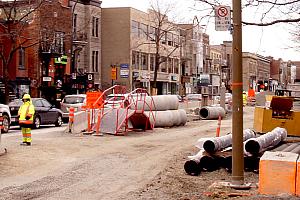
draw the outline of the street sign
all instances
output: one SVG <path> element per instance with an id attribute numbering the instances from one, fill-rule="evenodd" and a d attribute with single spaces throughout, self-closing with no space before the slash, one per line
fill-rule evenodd
<path id="1" fill-rule="evenodd" d="M 117 78 L 117 68 L 116 67 L 112 67 L 111 72 L 111 78 L 112 80 L 116 80 Z"/>
<path id="2" fill-rule="evenodd" d="M 129 76 L 129 64 L 120 64 L 120 77 L 123 78 L 128 78 Z"/>
<path id="3" fill-rule="evenodd" d="M 88 78 L 89 81 L 92 81 L 93 79 L 93 74 L 88 74 L 87 78 Z"/>
<path id="4" fill-rule="evenodd" d="M 49 82 L 53 79 L 51 77 L 43 77 L 43 82 Z"/>
<path id="5" fill-rule="evenodd" d="M 231 26 L 231 17 L 230 10 L 231 10 L 230 6 L 216 6 L 215 9 L 215 30 L 218 31 L 229 31 Z"/>

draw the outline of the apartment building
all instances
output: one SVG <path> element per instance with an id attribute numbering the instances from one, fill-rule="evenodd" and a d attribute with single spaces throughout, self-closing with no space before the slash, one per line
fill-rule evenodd
<path id="1" fill-rule="evenodd" d="M 128 7 L 124 8 L 102 8 L 102 15 L 102 76 L 101 76 L 103 88 L 107 88 L 115 84 L 125 85 L 128 91 L 140 87 L 148 88 L 149 93 L 154 80 L 155 60 L 156 52 L 158 52 L 160 64 L 157 75 L 157 94 L 179 94 L 181 69 L 180 64 L 180 31 L 178 27 L 170 22 L 166 19 L 161 27 L 158 27 L 155 11 L 151 10 L 144 12 L 131 8 Z M 155 44 L 157 40 L 157 34 L 160 34 L 159 45 Z"/>
<path id="2" fill-rule="evenodd" d="M 266 57 L 256 54 L 247 52 L 243 52 L 242 54 L 243 64 L 243 90 L 248 91 L 249 87 L 252 87 L 254 90 L 259 91 L 262 89 L 264 90 L 268 90 L 269 86 L 270 70 L 270 66 L 271 62 L 270 58 Z"/>
<path id="3" fill-rule="evenodd" d="M 210 47 L 210 66 L 209 71 L 211 82 L 210 80 L 211 89 L 211 93 L 214 94 L 219 94 L 219 90 L 221 83 L 221 73 L 222 55 L 222 50 L 219 49 L 219 48 L 212 45 Z"/>
<path id="4" fill-rule="evenodd" d="M 182 83 L 184 87 L 184 94 L 195 93 L 199 91 L 197 85 L 199 81 L 200 75 L 204 70 L 204 62 L 203 35 L 203 31 L 199 24 L 181 24 L 177 25 L 181 28 L 181 35 L 180 33 L 182 39 L 181 52 L 182 74 Z"/>
<path id="5" fill-rule="evenodd" d="M 16 20 L 23 20 L 20 24 L 14 27 L 18 34 L 13 33 L 16 38 L 14 45 L 7 34 L 3 34 L 2 30 L 0 30 L 0 42 L 1 50 L 8 51 L 3 53 L 6 55 L 13 45 L 20 47 L 12 57 L 12 61 L 9 66 L 5 66 L 0 62 L 1 69 L 0 74 L 2 77 L 3 67 L 8 67 L 8 73 L 10 89 L 10 95 L 19 99 L 24 92 L 29 92 L 34 97 L 42 96 L 48 99 L 51 103 L 55 103 L 56 95 L 60 87 L 64 86 L 65 74 L 70 74 L 71 48 L 71 11 L 67 1 L 59 0 L 45 1 L 38 7 L 40 1 L 21 1 L 15 4 L 15 2 L 7 2 L 6 7 L 15 9 L 18 17 Z M 1 15 L 1 22 L 4 27 L 10 23 L 5 17 L 5 15 Z M 30 9 L 37 7 L 31 14 L 27 15 Z M 26 15 L 23 17 L 19 16 Z"/>
<path id="6" fill-rule="evenodd" d="M 72 72 L 72 87 L 73 93 L 81 93 L 86 92 L 87 88 L 85 87 L 92 87 L 101 88 L 101 22 L 101 0 L 70 0 L 70 6 L 72 7 L 73 13 L 72 20 L 73 38 L 72 57 L 73 55 Z"/>
<path id="7" fill-rule="evenodd" d="M 223 41 L 223 43 L 219 45 L 211 45 L 211 48 L 217 49 L 220 53 L 221 51 L 220 69 L 221 82 L 225 84 L 226 89 L 229 91 L 231 90 L 231 85 L 230 87 L 232 75 L 232 41 Z"/>

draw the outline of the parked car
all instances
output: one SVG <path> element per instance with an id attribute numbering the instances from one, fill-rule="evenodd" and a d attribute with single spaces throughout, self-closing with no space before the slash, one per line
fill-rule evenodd
<path id="1" fill-rule="evenodd" d="M 225 93 L 225 103 L 227 104 L 232 102 L 232 94 L 230 93 Z M 215 96 L 214 99 L 216 102 L 216 103 L 220 103 L 220 96 Z"/>
<path id="2" fill-rule="evenodd" d="M 104 106 L 110 108 L 114 107 L 115 108 L 121 107 L 120 106 L 128 95 L 129 94 L 110 94 L 108 95 L 107 95 L 105 100 L 104 101 Z"/>
<path id="3" fill-rule="evenodd" d="M 66 95 L 63 99 L 61 103 L 61 110 L 63 113 L 63 121 L 66 121 L 67 123 L 69 116 L 69 109 L 70 107 L 74 107 L 74 112 L 78 112 L 82 110 L 82 106 L 86 104 L 86 94 L 75 94 L 73 95 Z"/>
<path id="4" fill-rule="evenodd" d="M 11 115 L 10 111 L 9 106 L 4 104 L 0 104 L 0 112 L 2 113 L 3 119 L 3 126 L 2 131 L 3 133 L 7 133 L 9 131 L 11 120 Z"/>
<path id="5" fill-rule="evenodd" d="M 59 109 L 49 103 L 46 99 L 42 98 L 32 98 L 32 102 L 35 107 L 35 112 L 33 120 L 34 122 L 32 127 L 37 129 L 40 128 L 40 124 L 41 125 L 55 124 L 55 126 L 61 126 L 62 124 L 62 118 L 63 112 Z M 21 99 L 16 99 L 14 100 L 8 104 L 10 110 L 11 116 L 11 124 L 14 125 L 18 125 L 19 118 L 18 115 L 18 111 L 20 107 L 23 103 Z"/>
<path id="6" fill-rule="evenodd" d="M 188 101 L 201 101 L 202 97 L 202 95 L 200 94 L 190 94 L 186 95 L 185 99 Z"/>

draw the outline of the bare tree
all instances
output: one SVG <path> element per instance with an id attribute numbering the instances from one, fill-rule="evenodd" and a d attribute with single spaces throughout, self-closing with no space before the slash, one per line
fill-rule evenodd
<path id="1" fill-rule="evenodd" d="M 0 42 L 1 46 L 0 53 L 0 61 L 2 61 L 3 73 L 3 80 L 5 88 L 5 103 L 9 102 L 9 89 L 8 85 L 9 75 L 8 70 L 11 63 L 18 50 L 23 49 L 29 48 L 37 44 L 40 42 L 30 35 L 27 29 L 28 25 L 33 21 L 34 17 L 34 12 L 42 5 L 43 1 L 41 0 L 25 1 L 27 0 L 21 1 L 16 0 L 12 1 L 0 1 Z"/>
<path id="2" fill-rule="evenodd" d="M 243 13 L 251 13 L 251 17 L 247 18 L 245 16 L 242 23 L 245 25 L 268 26 L 283 23 L 295 24 L 295 30 L 291 32 L 292 39 L 296 44 L 300 44 L 299 31 L 300 13 L 299 0 L 243 0 L 242 5 Z M 199 9 L 199 11 L 210 11 L 205 13 L 202 19 L 207 18 L 212 18 L 213 16 L 214 7 L 221 4 L 225 5 L 229 2 L 222 2 L 215 0 L 195 0 L 195 2 L 201 4 L 202 8 L 203 6 L 207 9 Z M 295 45 L 294 48 L 299 50 L 299 45 Z"/>
<path id="3" fill-rule="evenodd" d="M 145 41 L 136 40 L 136 42 L 133 46 L 132 50 L 136 50 L 143 46 L 148 45 L 150 49 L 154 51 L 154 76 L 152 84 L 151 82 L 152 95 L 157 94 L 157 82 L 158 72 L 161 65 L 167 61 L 169 57 L 179 53 L 180 42 L 180 38 L 179 27 L 168 18 L 168 15 L 173 11 L 174 7 L 172 4 L 166 4 L 164 1 L 164 5 L 160 0 L 155 0 L 151 2 L 147 20 L 149 25 L 149 29 L 144 30 L 140 28 L 141 33 L 149 40 Z M 169 38 L 168 36 L 174 35 L 174 38 Z"/>

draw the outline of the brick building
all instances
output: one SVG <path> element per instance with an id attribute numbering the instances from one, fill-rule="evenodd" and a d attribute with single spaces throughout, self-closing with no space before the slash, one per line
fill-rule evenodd
<path id="1" fill-rule="evenodd" d="M 39 1 L 21 2 L 15 5 L 17 12 L 18 20 L 23 19 L 19 26 L 14 27 L 17 32 L 16 38 L 17 43 L 5 40 L 5 32 L 1 31 L 0 36 L 2 49 L 10 50 L 11 45 L 16 45 L 16 53 L 13 54 L 12 59 L 8 66 L 10 84 L 12 89 L 10 92 L 19 98 L 25 92 L 29 92 L 33 97 L 44 96 L 54 104 L 58 87 L 63 87 L 57 84 L 58 79 L 64 84 L 64 75 L 70 73 L 71 34 L 72 30 L 71 11 L 67 1 L 62 1 L 55 0 L 51 1 L 43 1 L 40 6 Z M 22 13 L 28 13 L 31 8 L 36 8 L 28 17 L 22 18 Z M 2 14 L 1 19 L 4 24 L 10 23 L 10 20 L 7 20 Z M 50 88 L 53 92 L 50 97 Z M 6 4 L 7 8 L 12 4 Z M 4 66 L 2 62 L 2 69 Z M 1 69 L 2 75 L 4 75 Z"/>

